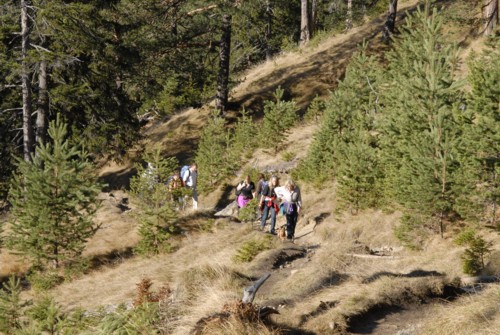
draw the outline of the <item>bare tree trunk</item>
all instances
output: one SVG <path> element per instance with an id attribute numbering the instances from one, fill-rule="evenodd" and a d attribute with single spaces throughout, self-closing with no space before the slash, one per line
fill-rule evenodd
<path id="1" fill-rule="evenodd" d="M 39 84 L 38 103 L 36 125 L 36 142 L 44 144 L 46 140 L 47 126 L 47 120 L 49 109 L 48 84 L 47 86 L 47 63 L 44 59 L 40 62 L 39 77 Z"/>
<path id="2" fill-rule="evenodd" d="M 28 23 L 28 9 L 30 5 L 29 0 L 21 0 L 21 57 L 22 61 L 21 68 L 22 93 L 23 109 L 23 156 L 25 161 L 31 161 L 31 155 L 34 150 L 34 145 L 32 123 L 31 119 L 32 109 L 31 99 L 32 93 L 30 79 L 30 71 L 27 56 L 30 31 Z"/>
<path id="3" fill-rule="evenodd" d="M 310 17 L 309 22 L 310 37 L 313 37 L 315 34 L 316 30 L 317 14 L 318 8 L 317 4 L 318 0 L 312 0 L 311 5 Z"/>
<path id="4" fill-rule="evenodd" d="M 271 0 L 267 0 L 266 3 L 266 16 L 267 22 L 265 31 L 266 51 L 265 49 L 266 56 L 266 60 L 271 60 L 272 54 L 270 42 L 272 35 L 272 17 Z"/>
<path id="5" fill-rule="evenodd" d="M 398 0 L 389 0 L 389 9 L 386 21 L 384 26 L 382 38 L 384 42 L 389 43 L 391 35 L 394 33 L 396 18 Z"/>
<path id="6" fill-rule="evenodd" d="M 301 0 L 301 30 L 300 41 L 300 45 L 303 46 L 307 44 L 310 38 L 309 25 L 308 3 L 308 0 Z"/>
<path id="7" fill-rule="evenodd" d="M 352 27 L 352 0 L 347 0 L 347 5 L 346 22 L 345 20 L 346 25 L 345 30 L 347 31 L 351 29 Z"/>
<path id="8" fill-rule="evenodd" d="M 484 0 L 483 12 L 484 24 L 484 35 L 486 36 L 491 35 L 494 30 L 495 29 L 498 22 L 498 0 Z"/>
<path id="9" fill-rule="evenodd" d="M 231 30 L 231 22 L 232 16 L 227 14 L 223 16 L 222 30 L 222 34 L 220 43 L 219 58 L 219 70 L 217 84 L 216 105 L 216 109 L 220 110 L 224 115 L 227 109 L 228 95 L 229 67 L 230 59 Z"/>

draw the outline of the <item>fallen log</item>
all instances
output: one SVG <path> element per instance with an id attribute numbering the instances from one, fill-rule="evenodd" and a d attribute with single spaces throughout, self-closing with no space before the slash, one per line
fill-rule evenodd
<path id="1" fill-rule="evenodd" d="M 380 260 L 382 259 L 386 260 L 390 259 L 391 260 L 395 259 L 399 259 L 402 257 L 396 256 L 377 255 L 365 254 L 358 254 L 348 253 L 347 256 L 350 256 L 355 258 L 368 259 L 376 259 Z"/>

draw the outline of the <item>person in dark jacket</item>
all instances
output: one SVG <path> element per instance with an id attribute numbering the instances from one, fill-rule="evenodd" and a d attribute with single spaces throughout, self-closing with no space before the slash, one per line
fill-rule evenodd
<path id="1" fill-rule="evenodd" d="M 238 207 L 241 208 L 245 207 L 253 198 L 254 195 L 255 185 L 251 180 L 250 176 L 248 174 L 245 179 L 237 185 L 236 191 L 238 195 L 237 200 Z"/>
<path id="2" fill-rule="evenodd" d="M 299 215 L 302 209 L 302 201 L 299 187 L 295 183 L 293 180 L 290 179 L 286 182 L 285 187 L 290 193 L 290 200 L 284 203 L 285 209 L 286 223 L 286 230 L 287 240 L 293 240 L 295 236 L 295 230 L 298 218 L 298 214 Z"/>

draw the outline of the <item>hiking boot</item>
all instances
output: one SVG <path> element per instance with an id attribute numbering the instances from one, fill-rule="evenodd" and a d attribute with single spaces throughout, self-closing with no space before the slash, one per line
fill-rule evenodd
<path id="1" fill-rule="evenodd" d="M 268 234 L 276 235 L 278 234 L 274 231 L 269 231 Z"/>

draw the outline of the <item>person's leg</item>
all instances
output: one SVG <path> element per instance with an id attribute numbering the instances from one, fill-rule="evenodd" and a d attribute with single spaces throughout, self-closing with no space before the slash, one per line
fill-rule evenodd
<path id="1" fill-rule="evenodd" d="M 287 235 L 292 237 L 290 238 L 294 239 L 295 235 L 295 231 L 298 218 L 298 215 L 296 211 L 289 216 L 291 217 L 290 224 L 291 228 L 290 226 L 291 235 Z"/>
<path id="2" fill-rule="evenodd" d="M 276 212 L 273 206 L 268 209 L 271 211 L 271 223 L 270 232 L 274 234 L 275 232 L 276 216 Z"/>
<path id="3" fill-rule="evenodd" d="M 197 190 L 195 189 L 193 189 L 192 197 L 193 201 L 193 209 L 196 210 L 198 209 L 198 197 Z"/>
<path id="4" fill-rule="evenodd" d="M 287 214 L 285 215 L 286 219 L 286 233 L 287 239 L 292 239 L 293 233 L 293 229 L 292 216 L 291 214 Z"/>
<path id="5" fill-rule="evenodd" d="M 268 214 L 269 207 L 265 206 L 262 212 L 261 223 L 261 230 L 264 230 L 265 227 Z"/>

